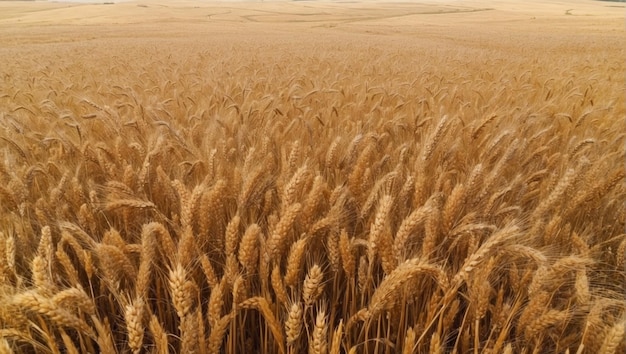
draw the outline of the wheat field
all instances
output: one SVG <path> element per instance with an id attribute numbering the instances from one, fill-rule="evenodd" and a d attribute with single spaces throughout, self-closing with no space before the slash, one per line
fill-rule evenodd
<path id="1" fill-rule="evenodd" d="M 578 0 L 567 6 L 557 2 L 479 1 L 446 4 L 429 0 L 422 3 L 326 2 L 252 3 L 186 1 L 176 4 L 152 0 L 96 5 L 32 2 L 0 2 L 0 289 L 0 353 L 625 353 L 626 300 L 625 68 L 623 42 L 623 12 L 616 3 Z"/>

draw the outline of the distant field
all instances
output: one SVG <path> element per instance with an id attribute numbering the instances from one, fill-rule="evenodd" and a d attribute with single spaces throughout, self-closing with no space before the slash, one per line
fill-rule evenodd
<path id="1" fill-rule="evenodd" d="M 338 1 L 226 2 L 145 0 L 100 4 L 0 0 L 0 353 L 626 353 L 626 171 L 626 84 L 623 40 L 624 12 L 614 3 L 598 1 Z"/>

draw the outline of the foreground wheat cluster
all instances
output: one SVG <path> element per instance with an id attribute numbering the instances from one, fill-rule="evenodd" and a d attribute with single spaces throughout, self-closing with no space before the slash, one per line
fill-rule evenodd
<path id="1" fill-rule="evenodd" d="M 613 353 L 626 351 L 623 289 L 626 257 L 623 106 L 623 64 L 603 60 L 572 61 L 543 57 L 502 60 L 454 50 L 432 53 L 392 54 L 354 42 L 355 53 L 370 52 L 370 59 L 306 47 L 293 58 L 272 47 L 171 47 L 164 53 L 154 47 L 91 49 L 78 55 L 70 50 L 51 58 L 35 53 L 6 70 L 0 101 L 0 304 L 0 348 L 2 352 L 80 353 L 221 353 L 447 353 L 558 352 Z"/>

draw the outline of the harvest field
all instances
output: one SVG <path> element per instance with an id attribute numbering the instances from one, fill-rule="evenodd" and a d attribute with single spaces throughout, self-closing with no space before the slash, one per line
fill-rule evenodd
<path id="1" fill-rule="evenodd" d="M 141 0 L 106 4 L 0 0 L 0 353 L 626 353 L 626 282 L 625 87 L 624 3 L 584 0 L 560 1 L 346 1 L 234 2 Z"/>

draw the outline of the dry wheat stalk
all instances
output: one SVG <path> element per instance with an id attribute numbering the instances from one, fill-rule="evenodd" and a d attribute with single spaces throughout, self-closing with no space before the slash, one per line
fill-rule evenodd
<path id="1" fill-rule="evenodd" d="M 514 225 L 510 225 L 498 231 L 493 235 L 473 254 L 465 261 L 460 271 L 456 274 L 452 280 L 452 284 L 456 286 L 466 279 L 469 274 L 490 252 L 492 252 L 495 247 L 509 239 L 518 235 L 519 231 L 518 227 Z"/>
<path id="2" fill-rule="evenodd" d="M 431 212 L 431 207 L 426 205 L 415 210 L 402 221 L 394 240 L 393 251 L 398 261 L 404 260 L 406 252 L 407 243 L 417 227 L 425 220 L 427 215 Z"/>
<path id="3" fill-rule="evenodd" d="M 183 318 L 189 314 L 191 310 L 193 298 L 189 291 L 189 282 L 187 279 L 187 273 L 181 264 L 176 264 L 169 272 L 168 282 L 174 308 L 175 308 L 179 318 Z"/>
<path id="4" fill-rule="evenodd" d="M 356 268 L 356 258 L 352 251 L 352 245 L 345 229 L 342 229 L 339 239 L 339 249 L 341 257 L 342 266 L 344 271 L 348 278 L 353 278 L 355 274 Z"/>
<path id="5" fill-rule="evenodd" d="M 299 302 L 293 302 L 290 307 L 287 318 L 285 321 L 285 330 L 287 342 L 287 346 L 293 346 L 298 339 L 302 331 L 303 317 L 303 313 L 302 304 Z"/>
<path id="6" fill-rule="evenodd" d="M 324 309 L 318 309 L 314 326 L 312 336 L 309 342 L 309 354 L 326 354 L 328 351 L 328 341 L 327 337 L 328 333 L 328 328 L 326 314 Z"/>
<path id="7" fill-rule="evenodd" d="M 208 303 L 208 314 L 207 314 L 210 325 L 215 325 L 220 318 L 222 318 L 222 311 L 224 304 L 224 298 L 223 283 L 219 283 L 214 287 L 212 288 Z"/>
<path id="8" fill-rule="evenodd" d="M 332 354 L 340 354 L 341 352 L 341 344 L 343 336 L 343 320 L 340 320 L 340 321 L 335 330 L 333 333 L 331 344 L 329 349 L 329 353 Z"/>
<path id="9" fill-rule="evenodd" d="M 130 349 L 136 354 L 142 350 L 144 334 L 144 329 L 145 327 L 143 323 L 145 303 L 141 298 L 138 298 L 133 300 L 130 304 L 126 305 L 124 314 L 128 335 L 128 341 Z"/>
<path id="10" fill-rule="evenodd" d="M 285 212 L 280 219 L 275 228 L 268 241 L 267 247 L 274 259 L 281 259 L 287 245 L 289 244 L 287 238 L 289 230 L 292 228 L 294 222 L 302 207 L 300 203 L 295 203 L 286 208 Z"/>
<path id="11" fill-rule="evenodd" d="M 200 259 L 202 270 L 210 287 L 215 288 L 220 282 L 215 272 L 215 270 L 211 262 L 206 254 L 203 254 L 200 258 Z"/>
<path id="12" fill-rule="evenodd" d="M 305 236 L 294 243 L 291 246 L 287 260 L 286 273 L 284 279 L 284 283 L 286 286 L 295 287 L 300 280 L 300 275 L 302 260 L 305 254 L 306 249 L 308 240 L 308 237 Z"/>
<path id="13" fill-rule="evenodd" d="M 104 353 L 113 353 L 117 351 L 113 342 L 112 333 L 109 321 L 107 317 L 102 321 L 95 316 L 92 316 L 92 320 L 96 329 L 97 333 L 97 343 L 100 349 Z"/>
<path id="14" fill-rule="evenodd" d="M 367 309 L 368 313 L 368 317 L 376 317 L 381 311 L 391 309 L 399 299 L 398 292 L 408 283 L 421 274 L 426 274 L 432 277 L 440 284 L 443 289 L 447 289 L 447 281 L 445 273 L 439 268 L 433 265 L 426 263 L 417 257 L 406 261 L 398 266 L 392 273 L 385 277 L 375 290 L 372 296 Z"/>
<path id="15" fill-rule="evenodd" d="M 404 354 L 411 354 L 414 352 L 416 339 L 416 334 L 413 328 L 409 327 L 406 332 L 406 334 L 404 340 L 402 352 Z"/>
<path id="16" fill-rule="evenodd" d="M 45 297 L 35 291 L 31 291 L 15 295 L 9 305 L 43 315 L 53 323 L 61 327 L 74 328 L 86 333 L 90 337 L 95 338 L 96 336 L 91 327 L 83 320 L 64 309 L 58 307 L 53 300 Z"/>
<path id="17" fill-rule="evenodd" d="M 612 326 L 607 332 L 602 343 L 599 353 L 607 354 L 610 353 L 616 353 L 618 348 L 623 340 L 625 336 L 626 324 L 626 320 L 621 320 L 621 321 Z"/>
<path id="18" fill-rule="evenodd" d="M 220 353 L 222 342 L 225 335 L 227 329 L 234 317 L 234 314 L 228 314 L 216 321 L 212 328 L 211 333 L 209 337 L 208 353 L 214 354 Z"/>
<path id="19" fill-rule="evenodd" d="M 438 333 L 434 333 L 432 336 L 430 343 L 429 353 L 432 354 L 439 354 L 443 353 L 443 350 L 441 341 L 440 337 Z"/>
<path id="20" fill-rule="evenodd" d="M 311 306 L 319 297 L 322 293 L 324 289 L 324 274 L 320 266 L 315 263 L 308 271 L 303 283 L 302 292 L 302 298 L 306 307 Z"/>
<path id="21" fill-rule="evenodd" d="M 380 241 L 387 222 L 388 215 L 391 210 L 393 199 L 390 195 L 385 195 L 380 199 L 378 208 L 373 223 L 371 224 L 368 242 L 368 255 L 369 267 L 368 273 L 371 278 L 373 275 L 373 267 L 376 255 L 379 254 L 382 256 L 383 252 L 390 252 L 389 245 Z"/>
<path id="22" fill-rule="evenodd" d="M 153 263 L 156 259 L 157 245 L 157 235 L 156 235 L 159 224 L 155 223 L 151 223 L 143 226 L 141 236 L 141 249 L 140 260 L 135 291 L 139 296 L 146 296 L 149 289 L 149 284 L 151 280 L 152 276 Z"/>
<path id="23" fill-rule="evenodd" d="M 58 306 L 62 308 L 71 309 L 71 310 L 76 309 L 81 311 L 89 315 L 95 315 L 96 311 L 96 307 L 92 298 L 81 288 L 72 287 L 58 292 L 53 296 L 51 300 Z"/>
<path id="24" fill-rule="evenodd" d="M 180 319 L 179 332 L 180 330 L 180 351 L 187 353 L 194 353 L 199 351 L 199 333 L 197 321 L 197 316 L 193 313 L 189 313 Z"/>
<path id="25" fill-rule="evenodd" d="M 169 347 L 168 343 L 167 334 L 160 323 L 158 319 L 155 315 L 151 315 L 148 327 L 150 331 L 155 345 L 155 349 L 158 354 L 164 354 L 169 352 Z"/>
<path id="26" fill-rule="evenodd" d="M 270 305 L 265 298 L 259 297 L 254 297 L 244 301 L 241 305 L 241 309 L 257 309 L 263 316 L 273 335 L 275 340 L 279 347 L 280 353 L 285 353 L 284 342 L 284 337 L 279 323 L 271 310 L 271 306 Z"/>
<path id="27" fill-rule="evenodd" d="M 277 264 L 273 269 L 271 275 L 271 284 L 277 299 L 279 303 L 284 304 L 288 303 L 288 296 L 280 269 Z"/>
<path id="28" fill-rule="evenodd" d="M 252 224 L 246 229 L 239 246 L 238 260 L 242 266 L 247 272 L 249 274 L 253 274 L 256 270 L 259 254 L 258 248 L 259 242 L 259 238 L 261 234 L 261 230 L 258 225 Z"/>

